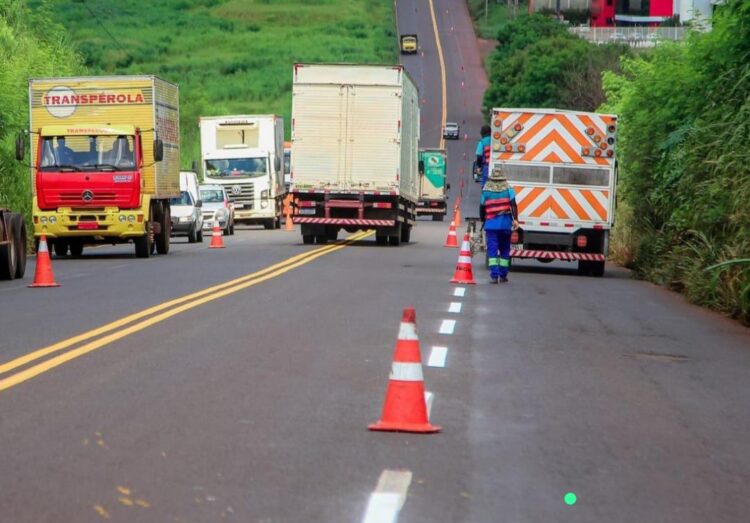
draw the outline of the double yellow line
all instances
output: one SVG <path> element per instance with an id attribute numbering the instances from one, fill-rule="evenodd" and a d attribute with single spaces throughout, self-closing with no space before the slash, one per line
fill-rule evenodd
<path id="1" fill-rule="evenodd" d="M 32 352 L 0 365 L 0 376 L 25 366 L 33 362 L 62 351 L 63 353 L 16 372 L 4 378 L 0 378 L 0 391 L 6 390 L 70 361 L 179 314 L 207 303 L 232 294 L 279 276 L 326 255 L 342 249 L 374 233 L 366 231 L 355 234 L 340 242 L 297 255 L 258 271 L 212 287 L 172 300 L 160 304 L 130 315 L 97 328 Z M 89 342 L 80 346 L 76 346 L 84 342 Z"/>
<path id="2" fill-rule="evenodd" d="M 445 67 L 443 52 L 440 37 L 439 31 L 434 8 L 433 0 L 429 0 L 429 4 L 435 40 L 438 54 L 441 78 L 442 104 L 442 108 L 440 132 L 440 139 L 439 148 L 444 148 L 445 142 L 443 135 L 443 129 L 446 123 L 447 115 L 447 87 Z"/>

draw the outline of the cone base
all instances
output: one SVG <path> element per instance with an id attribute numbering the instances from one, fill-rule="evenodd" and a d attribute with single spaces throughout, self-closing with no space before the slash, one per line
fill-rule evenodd
<path id="1" fill-rule="evenodd" d="M 450 280 L 450 283 L 462 284 L 466 284 L 475 285 L 476 283 L 476 281 L 472 280 L 462 280 L 453 278 L 453 279 Z"/>
<path id="2" fill-rule="evenodd" d="M 444 247 L 453 248 L 457 248 L 460 246 L 456 243 L 457 244 L 452 244 L 446 243 L 445 245 L 444 243 Z"/>
<path id="3" fill-rule="evenodd" d="M 35 288 L 54 287 L 59 287 L 60 285 L 56 283 L 33 283 L 29 285 L 26 287 L 31 288 Z"/>
<path id="4" fill-rule="evenodd" d="M 435 433 L 440 431 L 442 427 L 429 424 L 430 423 L 408 423 L 388 422 L 380 420 L 376 423 L 368 425 L 368 429 L 374 431 L 406 432 L 415 433 Z"/>
<path id="5" fill-rule="evenodd" d="M 222 249 L 226 247 L 223 245 L 213 246 L 215 245 L 210 245 L 209 248 L 212 249 Z"/>

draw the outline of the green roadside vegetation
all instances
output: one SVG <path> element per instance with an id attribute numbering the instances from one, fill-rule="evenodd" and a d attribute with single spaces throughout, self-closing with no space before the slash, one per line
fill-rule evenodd
<path id="1" fill-rule="evenodd" d="M 506 0 L 500 3 L 496 0 L 467 0 L 468 6 L 474 22 L 475 31 L 479 37 L 487 39 L 496 39 L 498 30 L 508 22 L 513 16 L 513 10 L 508 4 Z M 528 6 L 526 2 L 519 2 L 518 14 L 522 14 L 527 12 Z"/>
<path id="2" fill-rule="evenodd" d="M 30 173 L 27 156 L 26 165 L 15 161 L 15 139 L 23 130 L 28 128 L 28 78 L 35 77 L 78 74 L 83 71 L 82 60 L 67 37 L 65 29 L 54 22 L 53 14 L 46 8 L 30 11 L 21 0 L 0 0 L 0 71 L 0 207 L 9 207 L 15 211 L 23 213 L 30 225 L 31 202 Z"/>
<path id="3" fill-rule="evenodd" d="M 494 107 L 547 107 L 616 113 L 619 117 L 618 146 L 619 177 L 617 221 L 612 240 L 612 255 L 642 277 L 684 293 L 692 302 L 708 306 L 750 325 L 750 116 L 750 2 L 731 0 L 718 8 L 710 33 L 692 32 L 684 42 L 663 43 L 654 48 L 635 53 L 622 46 L 598 46 L 577 38 L 551 17 L 524 15 L 500 24 L 496 31 L 498 46 L 488 59 L 489 88 L 485 95 L 484 111 Z M 469 0 L 476 20 L 479 0 Z"/>
<path id="4" fill-rule="evenodd" d="M 179 84 L 181 101 L 182 165 L 186 167 L 199 158 L 198 118 L 202 116 L 228 114 L 281 114 L 285 119 L 287 137 L 290 129 L 292 66 L 297 62 L 397 63 L 398 56 L 392 3 L 379 0 L 160 0 L 156 3 L 136 0 L 56 0 L 47 3 L 83 56 L 89 72 L 93 74 L 153 74 Z M 31 7 L 40 5 L 40 0 L 28 0 Z"/>

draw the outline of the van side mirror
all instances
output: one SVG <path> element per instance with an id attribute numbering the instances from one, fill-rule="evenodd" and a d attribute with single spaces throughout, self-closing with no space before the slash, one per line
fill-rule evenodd
<path id="1" fill-rule="evenodd" d="M 201 208 L 203 205 L 202 199 L 201 201 L 200 199 L 196 201 L 195 206 L 197 208 Z"/>
<path id="2" fill-rule="evenodd" d="M 163 159 L 164 147 L 162 139 L 156 138 L 153 145 L 153 156 L 155 162 L 161 162 Z"/>
<path id="3" fill-rule="evenodd" d="M 197 174 L 198 172 L 198 162 L 194 160 L 192 162 L 192 171 Z"/>
<path id="4" fill-rule="evenodd" d="M 424 173 L 424 162 L 423 160 L 419 160 L 418 165 L 418 169 L 419 173 Z"/>
<path id="5" fill-rule="evenodd" d="M 276 157 L 275 158 L 275 171 L 277 172 L 281 171 L 281 160 L 278 156 Z"/>
<path id="6" fill-rule="evenodd" d="M 23 136 L 19 135 L 16 139 L 15 148 L 15 153 L 17 161 L 23 161 L 25 156 L 25 141 Z"/>

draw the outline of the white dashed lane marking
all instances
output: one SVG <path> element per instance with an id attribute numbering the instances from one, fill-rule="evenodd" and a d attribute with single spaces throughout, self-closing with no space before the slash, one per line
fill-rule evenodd
<path id="1" fill-rule="evenodd" d="M 412 478 L 412 473 L 408 470 L 389 470 L 387 469 L 382 472 L 375 490 L 370 496 L 368 504 L 362 523 L 396 523 L 398 519 L 398 515 L 406 499 L 406 497 Z"/>
<path id="2" fill-rule="evenodd" d="M 453 295 L 457 297 L 464 297 L 465 295 L 466 288 L 462 287 L 459 287 L 454 289 L 454 293 Z"/>
<path id="3" fill-rule="evenodd" d="M 445 367 L 448 349 L 447 347 L 441 346 L 433 346 L 429 357 L 427 362 L 427 366 L 432 367 Z"/>
<path id="4" fill-rule="evenodd" d="M 456 320 L 443 319 L 439 331 L 440 334 L 452 335 L 454 331 L 456 323 Z"/>
<path id="5" fill-rule="evenodd" d="M 449 306 L 448 312 L 451 313 L 460 313 L 462 309 L 462 304 L 459 302 L 451 302 Z"/>
<path id="6" fill-rule="evenodd" d="M 429 391 L 425 391 L 424 395 L 425 399 L 428 420 L 430 419 L 431 415 L 431 410 L 433 405 L 434 395 L 433 393 Z"/>

